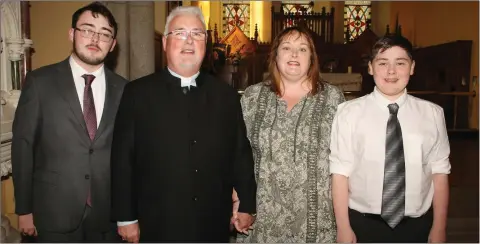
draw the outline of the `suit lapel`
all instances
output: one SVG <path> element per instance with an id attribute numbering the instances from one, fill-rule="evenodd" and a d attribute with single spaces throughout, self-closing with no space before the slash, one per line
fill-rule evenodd
<path id="1" fill-rule="evenodd" d="M 104 108 L 99 126 L 96 133 L 94 141 L 98 139 L 105 130 L 108 125 L 113 123 L 110 123 L 115 115 L 116 109 L 115 102 L 120 94 L 118 91 L 118 88 L 114 81 L 114 77 L 110 70 L 106 68 L 105 69 L 106 91 L 105 97 Z"/>
<path id="2" fill-rule="evenodd" d="M 76 89 L 68 58 L 60 63 L 58 67 L 58 77 L 56 77 L 56 81 L 60 90 L 60 93 L 65 101 L 69 104 L 73 114 L 76 119 L 78 123 L 82 128 L 83 134 L 84 134 L 83 138 L 90 144 L 90 139 L 89 139 L 85 121 L 82 112 L 80 103 Z"/>

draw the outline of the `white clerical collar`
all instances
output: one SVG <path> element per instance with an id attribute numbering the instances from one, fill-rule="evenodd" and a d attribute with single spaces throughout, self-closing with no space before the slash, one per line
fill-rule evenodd
<path id="1" fill-rule="evenodd" d="M 167 67 L 168 71 L 174 76 L 180 79 L 181 81 L 181 87 L 197 86 L 195 79 L 198 77 L 199 73 L 200 72 L 198 72 L 192 76 L 187 78 L 181 76 L 173 71 Z"/>

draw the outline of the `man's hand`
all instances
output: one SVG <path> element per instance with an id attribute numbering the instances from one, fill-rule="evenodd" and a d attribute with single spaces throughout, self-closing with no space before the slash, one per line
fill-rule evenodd
<path id="1" fill-rule="evenodd" d="M 337 243 L 355 243 L 357 242 L 355 234 L 350 226 L 343 228 L 337 228 Z"/>
<path id="2" fill-rule="evenodd" d="M 252 225 L 254 222 L 256 218 L 253 216 L 251 214 L 238 212 L 237 215 L 234 225 L 237 231 L 241 233 L 249 235 L 248 234 L 248 232 L 251 228 L 252 230 Z"/>
<path id="3" fill-rule="evenodd" d="M 428 239 L 428 242 L 431 243 L 445 243 L 446 241 L 446 232 L 445 228 L 436 228 L 434 225 L 431 229 Z"/>
<path id="4" fill-rule="evenodd" d="M 234 189 L 232 195 L 233 208 L 232 211 L 231 223 L 230 221 L 231 227 L 230 225 L 231 231 L 234 227 L 234 225 L 238 217 L 238 210 L 240 202 L 238 198 L 237 193 Z"/>
<path id="5" fill-rule="evenodd" d="M 32 236 L 37 236 L 37 232 L 33 222 L 33 215 L 31 212 L 30 214 L 22 215 L 19 216 L 19 229 L 22 234 Z"/>
<path id="6" fill-rule="evenodd" d="M 139 242 L 140 232 L 138 223 L 139 222 L 123 226 L 118 226 L 118 233 L 122 238 L 122 240 L 127 241 L 131 243 L 137 243 Z"/>

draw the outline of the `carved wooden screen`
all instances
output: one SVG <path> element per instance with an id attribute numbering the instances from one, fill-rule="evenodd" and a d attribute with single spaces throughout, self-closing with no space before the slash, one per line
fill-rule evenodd
<path id="1" fill-rule="evenodd" d="M 313 1 L 284 1 L 282 4 L 282 11 L 286 14 L 287 14 L 291 13 L 297 15 L 304 15 L 312 12 L 314 4 Z"/>

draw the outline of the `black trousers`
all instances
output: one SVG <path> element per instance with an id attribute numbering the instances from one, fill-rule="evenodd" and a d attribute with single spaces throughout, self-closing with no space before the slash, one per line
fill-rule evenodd
<path id="1" fill-rule="evenodd" d="M 85 211 L 82 222 L 78 228 L 72 232 L 66 233 L 59 233 L 49 232 L 38 229 L 38 235 L 35 242 L 44 243 L 106 243 L 117 243 L 122 242 L 121 237 L 117 233 L 117 228 L 116 223 L 112 223 L 111 227 L 108 231 L 104 232 L 93 231 L 90 227 L 92 223 L 90 216 L 91 210 L 90 206 L 86 206 Z"/>
<path id="2" fill-rule="evenodd" d="M 382 219 L 380 215 L 370 214 L 365 214 L 349 208 L 349 216 L 350 224 L 354 232 L 359 243 L 427 243 L 429 234 L 433 223 L 433 212 L 432 208 L 423 215 L 416 218 L 406 217 L 393 229 Z"/>

